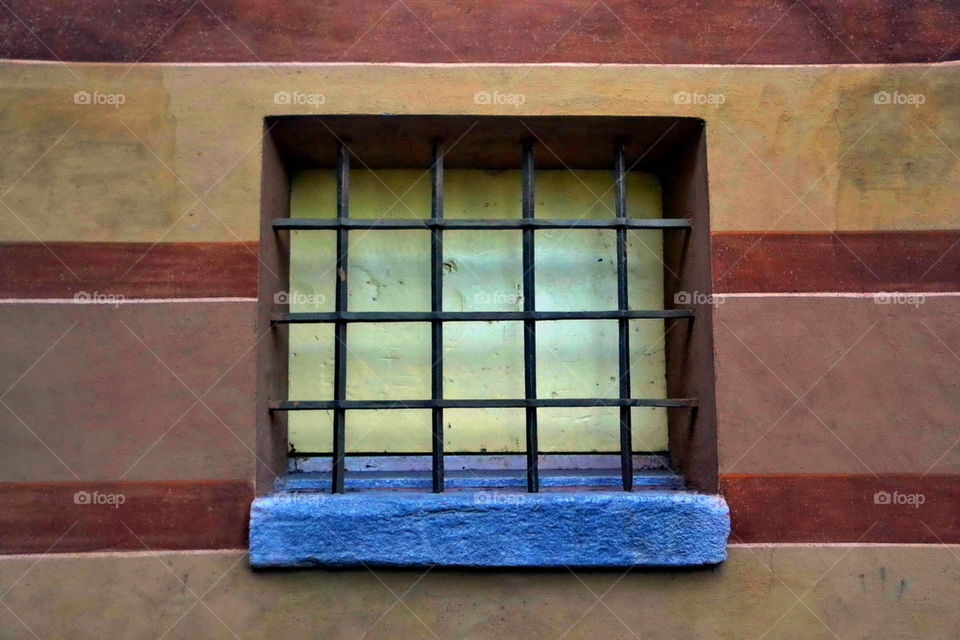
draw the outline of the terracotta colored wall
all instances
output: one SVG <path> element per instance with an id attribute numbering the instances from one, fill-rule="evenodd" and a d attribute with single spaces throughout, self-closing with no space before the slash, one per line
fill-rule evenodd
<path id="1" fill-rule="evenodd" d="M 584 637 L 642 635 L 656 637 L 957 637 L 955 546 L 960 540 L 960 458 L 957 381 L 960 377 L 960 188 L 960 76 L 956 37 L 960 8 L 947 0 L 924 2 L 749 0 L 731 3 L 552 0 L 545 2 L 263 2 L 251 0 L 120 4 L 95 0 L 70 6 L 11 0 L 0 9 L 0 58 L 50 62 L 0 62 L 0 455 L 0 553 L 52 552 L 45 556 L 7 555 L 0 562 L 0 635 L 16 637 L 247 637 L 286 632 L 330 636 Z M 541 573 L 369 572 L 250 574 L 241 551 L 255 475 L 268 476 L 273 452 L 258 449 L 255 352 L 267 337 L 254 301 L 258 275 L 277 265 L 259 251 L 262 118 L 273 113 L 619 114 L 703 117 L 707 124 L 715 291 L 729 294 L 714 310 L 721 487 L 733 511 L 731 559 L 716 570 L 695 572 Z M 477 105 L 477 91 L 524 95 L 523 107 Z M 877 491 L 924 497 L 921 506 L 875 504 Z M 324 97 L 322 106 L 276 104 L 277 91 Z M 76 493 L 124 497 L 121 506 L 77 504 Z M 451 66 L 365 66 L 351 62 L 459 63 Z M 77 91 L 100 97 L 123 105 L 77 104 Z M 523 63 L 602 63 L 633 66 L 519 66 Z M 923 104 L 877 104 L 887 94 Z M 117 551 L 180 548 L 158 555 Z M 886 290 L 922 295 L 878 298 Z"/>
<path id="2" fill-rule="evenodd" d="M 956 32 L 960 9 L 949 0 L 850 0 L 846 2 L 755 0 L 720 2 L 657 0 L 639 3 L 622 0 L 549 0 L 533 3 L 522 0 L 389 1 L 295 0 L 279 4 L 258 0 L 172 0 L 165 3 L 89 1 L 70 7 L 68 12 L 26 0 L 9 0 L 0 19 L 0 57 L 73 61 L 146 62 L 507 62 L 514 63 L 595 62 L 670 64 L 781 64 L 934 62 L 958 58 Z"/>
<path id="3" fill-rule="evenodd" d="M 34 536 L 6 526 L 0 544 L 7 551 L 43 551 L 59 539 L 56 551 L 138 547 L 136 537 L 120 526 L 67 529 L 95 514 L 71 501 L 76 490 L 118 491 L 116 483 L 129 483 L 135 499 L 94 519 L 137 523 L 135 533 L 163 548 L 243 546 L 246 508 L 260 461 L 255 443 L 254 349 L 266 333 L 256 319 L 262 117 L 269 114 L 319 112 L 320 106 L 275 104 L 275 92 L 323 93 L 323 113 L 518 113 L 514 105 L 476 105 L 477 90 L 524 94 L 523 113 L 679 115 L 706 119 L 715 289 L 729 295 L 714 309 L 721 483 L 733 510 L 735 541 L 958 542 L 960 525 L 954 514 L 960 488 L 956 390 L 960 336 L 955 327 L 960 259 L 957 66 L 711 67 L 272 66 L 111 65 L 7 62 L 0 65 L 3 85 L 0 234 L 3 387 L 2 520 L 23 523 L 25 505 L 38 505 Z M 153 510 L 188 500 L 194 480 L 209 483 L 219 499 L 203 521 L 187 507 L 160 518 Z M 927 495 L 921 508 L 873 504 L 880 490 Z M 124 95 L 123 105 L 75 103 L 76 91 Z M 922 105 L 877 104 L 879 91 L 924 96 Z M 722 104 L 686 104 L 678 94 L 723 96 Z M 923 292 L 877 305 L 871 292 Z M 218 522 L 222 532 L 210 537 L 207 523 Z"/>

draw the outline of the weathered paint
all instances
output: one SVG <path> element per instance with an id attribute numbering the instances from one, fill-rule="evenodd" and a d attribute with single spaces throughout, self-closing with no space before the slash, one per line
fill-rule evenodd
<path id="1" fill-rule="evenodd" d="M 369 492 L 332 495 L 316 492 L 282 492 L 255 499 L 251 509 L 250 564 L 256 568 L 283 567 L 444 567 L 610 567 L 693 566 L 721 563 L 726 557 L 725 545 L 729 534 L 729 511 L 721 497 L 678 491 L 520 493 L 495 491 L 437 493 Z"/>
<path id="2" fill-rule="evenodd" d="M 960 502 L 960 476 L 937 474 L 884 474 L 876 475 L 864 474 L 733 474 L 721 476 L 721 490 L 731 509 L 732 541 L 831 543 L 837 542 L 953 544 L 960 543 L 960 522 L 957 517 L 957 506 Z"/>
<path id="3" fill-rule="evenodd" d="M 872 293 L 860 297 L 820 296 L 728 297 L 714 308 L 720 474 L 815 474 L 960 473 L 957 418 L 960 413 L 960 397 L 955 390 L 960 373 L 960 333 L 956 320 L 960 312 L 960 295 L 873 297 Z"/>
<path id="4" fill-rule="evenodd" d="M 621 113 L 704 117 L 709 143 L 711 216 L 715 230 L 746 232 L 908 231 L 958 228 L 956 100 L 958 65 L 746 68 L 736 67 L 439 67 L 138 65 L 128 72 L 126 66 L 0 63 L 2 86 L 0 182 L 12 212 L 0 207 L 0 239 L 46 244 L 61 257 L 67 249 L 51 241 L 160 244 L 257 242 L 262 116 L 315 111 L 306 105 L 277 106 L 275 91 L 324 92 L 324 112 L 560 114 Z M 4 305 L 3 390 L 35 365 L 4 399 L 18 417 L 3 409 L 3 480 L 21 482 L 73 479 L 58 457 L 85 480 L 116 480 L 146 451 L 125 480 L 245 479 L 252 475 L 253 362 L 240 357 L 259 337 L 253 327 L 254 303 L 191 306 Z M 922 305 L 874 305 L 872 300 L 801 298 L 728 299 L 717 308 L 716 333 L 721 469 L 730 474 L 932 474 L 958 472 L 954 370 L 956 297 L 927 298 Z M 229 372 L 204 399 L 220 418 L 197 405 L 163 439 L 159 438 L 196 399 L 118 323 L 121 318 L 198 394 Z M 127 101 L 119 109 L 74 103 L 79 90 L 122 91 Z M 524 106 L 476 105 L 473 94 L 480 90 L 524 93 Z M 875 104 L 874 92 L 893 89 L 926 97 L 923 106 Z M 724 105 L 678 105 L 674 92 L 724 93 Z M 816 415 L 799 405 L 777 422 L 795 400 L 780 380 L 800 395 L 837 361 L 830 373 L 804 398 Z M 850 242 L 850 246 L 883 278 L 885 259 Z M 901 540 L 922 540 L 924 525 L 916 520 L 900 531 Z M 953 254 L 946 252 L 940 288 L 949 287 Z M 916 253 L 934 267 L 926 277 L 937 278 L 936 251 Z M 816 256 L 805 263 L 836 265 L 832 258 Z M 949 533 L 948 524 L 930 523 L 939 536 Z M 907 239 L 895 261 L 913 254 Z M 65 260 L 80 276 L 85 263 Z M 843 276 L 844 265 L 821 267 Z M 831 540 L 826 528 L 809 533 Z M 877 318 L 881 323 L 855 344 Z"/>
<path id="5" fill-rule="evenodd" d="M 3 445 L 0 449 L 0 482 L 223 480 L 250 481 L 254 470 L 255 364 L 252 349 L 258 338 L 255 328 L 255 301 L 166 301 L 135 303 L 107 297 L 93 298 L 86 304 L 36 302 L 26 303 L 0 302 L 0 386 L 4 391 L 0 420 Z"/>
<path id="6" fill-rule="evenodd" d="M 639 636 L 659 640 L 700 637 L 789 639 L 880 638 L 955 638 L 960 632 L 960 615 L 953 597 L 960 579 L 959 547 L 934 545 L 732 545 L 725 563 L 709 570 L 615 571 L 456 571 L 439 568 L 426 572 L 375 570 L 252 572 L 245 568 L 245 551 L 27 556 L 0 558 L 0 588 L 9 589 L 0 612 L 0 625 L 14 637 L 33 637 L 22 625 L 26 623 L 38 637 L 79 640 L 129 637 L 204 638 L 317 637 L 355 640 L 363 635 L 371 640 L 430 637 L 499 640 L 511 637 L 582 640 Z"/>
<path id="7" fill-rule="evenodd" d="M 427 311 L 430 307 L 430 248 L 428 231 L 356 231 L 350 233 L 347 308 L 352 311 Z M 605 230 L 546 230 L 536 232 L 537 310 L 608 310 L 617 308 L 615 232 Z M 430 397 L 430 323 L 357 324 L 348 328 L 347 399 L 422 399 Z M 520 233 L 515 231 L 444 232 L 444 309 L 450 311 L 523 310 Z M 550 398 L 617 397 L 617 326 L 615 321 L 538 322 L 538 396 Z M 448 398 L 523 398 L 523 323 L 468 322 L 444 325 L 444 395 Z M 428 170 L 357 170 L 351 172 L 350 216 L 358 218 L 426 218 L 431 210 Z M 536 172 L 536 215 L 564 219 L 614 217 L 613 171 L 544 171 Z M 449 169 L 445 173 L 445 216 L 452 218 L 520 218 L 520 172 Z M 336 255 L 334 232 L 296 231 L 291 233 L 291 311 L 332 311 Z M 430 410 L 347 411 L 347 451 L 431 451 Z M 539 411 L 540 451 L 619 451 L 619 412 L 614 408 L 543 409 Z M 524 451 L 523 409 L 462 409 L 446 411 L 446 451 Z M 290 327 L 290 400 L 332 399 L 333 333 L 330 326 Z M 629 302 L 633 309 L 663 309 L 662 231 L 637 230 L 628 235 Z M 632 390 L 634 397 L 666 397 L 663 320 L 631 321 Z M 317 170 L 298 173 L 292 180 L 291 218 L 334 217 L 337 185 L 332 171 Z M 329 451 L 332 429 L 331 412 L 294 412 L 289 419 L 291 441 L 299 451 Z M 661 192 L 655 176 L 632 172 L 627 179 L 628 214 L 633 217 L 662 218 Z M 666 410 L 635 407 L 633 429 L 636 451 L 667 450 Z"/>
<path id="8" fill-rule="evenodd" d="M 764 292 L 884 292 L 897 291 L 952 292 L 960 290 L 960 244 L 956 231 L 863 231 L 826 233 L 756 232 L 725 232 L 712 234 L 714 290 L 723 293 Z M 258 243 L 157 243 L 18 242 L 0 245 L 0 298 L 69 298 L 85 291 L 107 292 L 132 298 L 251 297 L 256 296 Z M 450 248 L 464 232 L 448 232 L 446 243 Z M 499 275 L 488 271 L 485 278 Z M 497 232 L 470 232 L 490 235 Z"/>
<path id="9" fill-rule="evenodd" d="M 713 276 L 716 292 L 960 292 L 960 231 L 939 231 L 906 231 L 894 232 L 872 231 L 828 233 L 719 233 L 712 236 Z"/>
<path id="10" fill-rule="evenodd" d="M 255 297 L 257 293 L 257 264 L 259 248 L 256 243 L 142 243 L 31 242 L 0 245 L 0 298 L 76 298 L 82 301 L 96 292 L 105 296 L 121 296 L 128 298 Z"/>
<path id="11" fill-rule="evenodd" d="M 218 549 L 243 547 L 246 543 L 246 524 L 254 489 L 250 482 L 225 480 L 207 481 L 194 479 L 187 481 L 120 482 L 86 481 L 22 483 L 0 483 L 0 553 L 7 554 L 111 550 L 175 549 Z"/>
<path id="12" fill-rule="evenodd" d="M 549 0 L 532 7 L 523 0 L 477 3 L 459 1 L 409 0 L 399 6 L 386 0 L 355 3 L 292 1 L 279 6 L 259 0 L 238 6 L 224 0 L 210 0 L 201 6 L 183 0 L 166 3 L 133 2 L 118 6 L 106 0 L 91 0 L 69 11 L 69 20 L 22 0 L 11 0 L 8 15 L 0 16 L 0 25 L 8 37 L 0 44 L 1 57 L 75 61 L 249 62 L 354 61 L 383 62 L 598 62 L 671 64 L 769 64 L 939 61 L 957 57 L 954 26 L 958 18 L 957 8 L 947 0 L 884 3 L 856 0 L 839 5 L 815 0 L 799 5 L 760 0 L 731 3 L 720 0 L 691 4 L 657 0 L 641 6 L 622 0 L 610 0 L 599 5 L 586 0 Z"/>
<path id="13" fill-rule="evenodd" d="M 285 114 L 338 113 L 567 115 L 618 114 L 702 117 L 706 122 L 710 171 L 711 224 L 716 231 L 799 231 L 952 229 L 958 226 L 960 168 L 950 150 L 960 149 L 960 135 L 955 130 L 960 64 L 814 67 L 528 66 L 212 65 L 77 65 L 67 68 L 57 63 L 0 63 L 3 94 L 0 182 L 12 188 L 4 199 L 14 212 L 0 208 L 0 241 L 208 242 L 257 242 L 263 116 Z M 76 91 L 124 94 L 122 107 L 74 103 Z M 473 97 L 478 91 L 525 95 L 522 107 L 505 104 L 477 105 Z M 925 96 L 923 105 L 876 104 L 875 93 L 882 91 Z M 323 106 L 275 103 L 276 92 L 324 95 Z M 723 104 L 677 104 L 677 95 L 724 95 Z M 92 188 L 92 184 L 110 184 L 109 190 Z"/>

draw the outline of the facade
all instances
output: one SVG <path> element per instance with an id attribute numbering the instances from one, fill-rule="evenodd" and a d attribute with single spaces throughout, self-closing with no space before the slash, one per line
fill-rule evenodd
<path id="1" fill-rule="evenodd" d="M 691 7 L 549 2 L 544 6 L 405 3 L 351 7 L 228 3 L 120 9 L 96 1 L 57 16 L 38 6 L 12 2 L 2 20 L 0 204 L 0 402 L 0 627 L 5 637 L 259 637 L 285 633 L 326 637 L 956 637 L 960 629 L 955 603 L 960 582 L 960 329 L 960 163 L 957 10 L 948 3 L 827 7 L 812 4 Z M 670 453 L 697 462 L 687 480 L 704 493 L 722 496 L 731 511 L 726 561 L 698 568 L 464 570 L 454 568 L 252 571 L 247 560 L 251 502 L 269 492 L 287 457 L 266 413 L 272 329 L 264 305 L 264 269 L 278 259 L 264 212 L 277 193 L 270 184 L 270 117 L 377 115 L 441 116 L 693 118 L 703 120 L 709 213 L 704 287 L 683 292 L 710 314 L 713 428 L 685 450 L 671 433 Z"/>

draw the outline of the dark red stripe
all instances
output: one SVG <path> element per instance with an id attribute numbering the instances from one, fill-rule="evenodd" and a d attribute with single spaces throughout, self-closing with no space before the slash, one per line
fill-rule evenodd
<path id="1" fill-rule="evenodd" d="M 218 0 L 196 3 L 191 0 L 147 1 L 88 0 L 68 5 L 12 0 L 0 16 L 0 58 L 76 61 L 253 62 L 267 61 L 476 62 L 738 63 L 748 64 L 929 62 L 959 57 L 954 48 L 960 7 L 949 0 L 852 0 L 842 3 L 820 0 L 792 3 L 781 0 L 701 1 L 656 0 L 640 3 L 629 0 L 570 0 L 477 2 L 473 0 L 365 0 L 292 0 L 287 2 Z"/>
<path id="2" fill-rule="evenodd" d="M 85 243 L 56 242 L 0 244 L 0 298 L 69 298 L 81 293 L 154 298 L 183 297 L 255 297 L 257 289 L 257 243 Z"/>
<path id="3" fill-rule="evenodd" d="M 746 292 L 868 292 L 891 291 L 947 292 L 960 290 L 960 232 L 956 231 L 797 233 L 717 233 L 712 236 L 713 275 L 715 291 L 727 293 Z"/>
<path id="4" fill-rule="evenodd" d="M 36 484 L 0 484 L 0 553 L 29 553 L 110 550 L 181 549 L 211 549 L 242 548 L 246 546 L 249 508 L 253 495 L 252 484 L 233 481 L 198 481 L 194 482 L 83 482 Z"/>
<path id="5" fill-rule="evenodd" d="M 878 479 L 871 475 L 729 475 L 721 477 L 721 490 L 731 509 L 732 533 L 731 541 L 750 543 L 786 542 L 838 543 L 842 542 L 899 543 L 960 543 L 960 475 L 907 475 L 883 474 Z M 884 496 L 890 496 L 890 503 L 883 503 Z"/>

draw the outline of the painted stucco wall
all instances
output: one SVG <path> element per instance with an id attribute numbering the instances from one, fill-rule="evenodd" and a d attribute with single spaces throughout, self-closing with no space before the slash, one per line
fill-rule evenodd
<path id="1" fill-rule="evenodd" d="M 216 637 L 234 627 L 241 638 L 275 630 L 341 636 L 399 636 L 448 635 L 561 637 L 629 636 L 627 629 L 654 629 L 664 638 L 690 635 L 792 637 L 955 637 L 959 502 L 960 314 L 960 149 L 958 64 L 765 67 L 711 66 L 125 65 L 4 62 L 0 64 L 0 362 L 0 512 L 1 586 L 0 628 L 13 637 L 30 637 L 23 622 L 42 637 L 118 637 L 142 623 L 145 636 Z M 720 569 L 692 573 L 552 574 L 249 573 L 240 550 L 257 466 L 254 346 L 267 332 L 255 322 L 263 117 L 272 113 L 410 113 L 683 115 L 706 120 L 715 289 L 728 295 L 714 308 L 721 486 L 734 515 L 731 557 Z M 523 106 L 476 104 L 478 91 L 524 96 Z M 77 503 L 80 491 L 126 497 L 120 506 Z M 279 93 L 323 96 L 322 106 L 275 103 Z M 883 502 L 883 496 L 923 496 L 923 504 Z M 138 556 L 117 551 L 182 550 Z"/>

